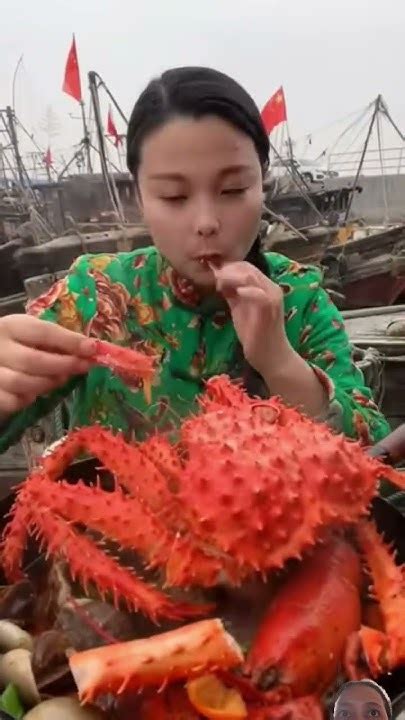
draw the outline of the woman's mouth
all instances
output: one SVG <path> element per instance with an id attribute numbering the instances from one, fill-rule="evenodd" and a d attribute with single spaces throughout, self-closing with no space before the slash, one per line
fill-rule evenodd
<path id="1" fill-rule="evenodd" d="M 218 267 L 222 264 L 224 259 L 222 255 L 218 253 L 208 253 L 206 254 L 197 256 L 195 259 L 206 269 L 212 267 L 210 266 Z"/>

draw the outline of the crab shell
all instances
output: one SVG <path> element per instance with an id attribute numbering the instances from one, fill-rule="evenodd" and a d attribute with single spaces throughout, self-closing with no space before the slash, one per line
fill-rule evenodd
<path id="1" fill-rule="evenodd" d="M 117 603 L 123 598 L 131 608 L 141 610 L 152 617 L 191 618 L 208 612 L 208 608 L 179 603 L 142 581 L 131 570 L 122 567 L 76 527 L 84 524 L 123 547 L 138 550 L 147 566 L 165 569 L 167 585 L 210 587 L 225 579 L 232 584 L 242 583 L 249 575 L 283 569 L 291 559 L 301 559 L 319 544 L 329 541 L 333 534 L 355 525 L 367 516 L 369 503 L 377 492 L 379 478 L 388 477 L 404 488 L 404 477 L 376 459 L 368 457 L 359 443 L 332 433 L 328 426 L 314 422 L 277 399 L 254 401 L 224 376 L 210 380 L 200 402 L 200 413 L 182 422 L 177 445 L 172 445 L 166 437 L 158 434 L 141 444 L 127 444 L 121 435 L 116 435 L 97 425 L 72 432 L 51 456 L 46 457 L 20 490 L 4 539 L 2 561 L 9 578 L 18 575 L 27 531 L 37 534 L 50 553 L 65 556 L 73 575 L 86 584 L 93 581 L 102 594 L 112 592 Z M 403 635 L 398 637 L 397 600 L 401 582 L 393 575 L 389 583 L 384 575 L 378 587 L 391 627 L 388 631 L 389 648 L 384 635 L 367 644 L 367 632 L 363 632 L 371 667 L 377 668 L 382 652 L 393 665 L 403 651 Z M 115 492 L 105 492 L 100 488 L 54 482 L 82 449 L 96 456 L 118 479 Z M 365 528 L 362 535 L 365 545 L 367 533 Z"/>

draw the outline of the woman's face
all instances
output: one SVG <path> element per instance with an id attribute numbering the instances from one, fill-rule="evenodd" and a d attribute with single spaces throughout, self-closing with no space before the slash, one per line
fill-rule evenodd
<path id="1" fill-rule="evenodd" d="M 174 118 L 147 138 L 143 143 L 138 178 L 139 195 L 144 220 L 158 249 L 178 272 L 202 288 L 212 288 L 214 284 L 213 274 L 203 259 L 212 255 L 214 260 L 237 261 L 244 259 L 258 234 L 263 200 L 262 175 L 259 159 L 252 140 L 223 120 L 211 116 L 196 120 L 182 117 Z"/>
<path id="2" fill-rule="evenodd" d="M 336 703 L 334 714 L 334 720 L 388 720 L 388 718 L 383 701 L 378 691 L 371 687 L 359 684 L 358 686 L 351 686 L 342 692 Z"/>

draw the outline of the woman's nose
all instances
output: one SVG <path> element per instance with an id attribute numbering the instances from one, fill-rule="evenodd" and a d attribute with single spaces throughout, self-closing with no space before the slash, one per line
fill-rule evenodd
<path id="1" fill-rule="evenodd" d="M 200 224 L 197 231 L 200 236 L 203 237 L 210 237 L 214 235 L 218 234 L 219 227 L 219 223 L 210 222 L 206 222 Z"/>
<path id="2" fill-rule="evenodd" d="M 195 212 L 194 221 L 195 232 L 201 237 L 210 237 L 219 233 L 220 227 L 220 221 L 214 207 L 205 203 L 204 205 L 199 207 Z"/>

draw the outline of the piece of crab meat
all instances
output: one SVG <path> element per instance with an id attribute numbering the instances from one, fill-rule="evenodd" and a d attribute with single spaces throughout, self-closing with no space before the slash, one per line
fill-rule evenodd
<path id="1" fill-rule="evenodd" d="M 107 367 L 129 384 L 136 380 L 142 380 L 146 399 L 149 403 L 151 400 L 151 385 L 156 373 L 156 358 L 152 356 L 134 349 L 117 345 L 110 342 L 96 339 L 94 342 L 95 349 L 89 360 L 93 365 Z"/>
<path id="2" fill-rule="evenodd" d="M 151 637 L 97 648 L 73 654 L 69 659 L 70 669 L 76 683 L 81 701 L 90 702 L 103 693 L 121 694 L 126 689 L 138 689 L 154 686 L 158 688 L 179 680 L 183 680 L 212 671 L 218 668 L 229 669 L 241 665 L 243 658 L 242 651 L 231 635 L 226 632 L 220 619 L 209 619 L 187 625 L 181 628 Z"/>

